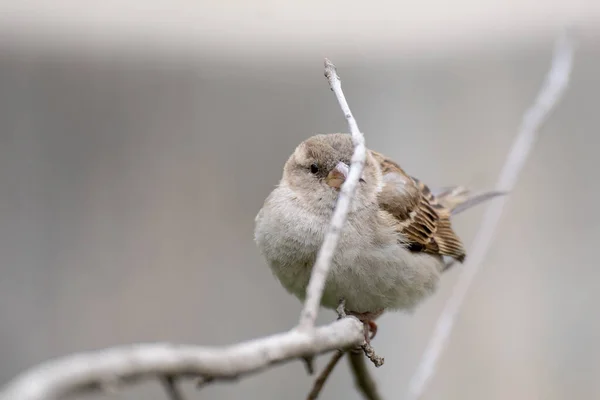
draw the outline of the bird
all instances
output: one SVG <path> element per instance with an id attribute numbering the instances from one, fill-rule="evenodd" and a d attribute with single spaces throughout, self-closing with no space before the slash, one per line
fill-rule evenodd
<path id="1" fill-rule="evenodd" d="M 502 193 L 493 191 L 474 195 L 464 186 L 451 186 L 433 190 L 416 178 L 407 174 L 398 164 L 381 153 L 367 149 L 364 167 L 339 240 L 324 287 L 321 303 L 323 308 L 336 309 L 343 300 L 345 312 L 358 318 L 364 325 L 366 343 L 374 338 L 377 331 L 376 319 L 386 311 L 403 311 L 412 312 L 419 303 L 434 293 L 443 272 L 456 262 L 463 263 L 466 257 L 465 247 L 452 226 L 451 216 Z M 254 240 L 276 278 L 289 293 L 304 301 L 312 269 L 330 223 L 342 185 L 348 176 L 354 147 L 349 133 L 315 134 L 298 145 L 285 164 L 280 182 L 267 197 L 255 218 Z"/>

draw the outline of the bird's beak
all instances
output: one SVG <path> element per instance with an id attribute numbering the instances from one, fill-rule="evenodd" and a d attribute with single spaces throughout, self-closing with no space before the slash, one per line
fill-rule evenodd
<path id="1" fill-rule="evenodd" d="M 333 188 L 340 189 L 341 186 L 345 181 L 348 175 L 349 170 L 349 166 L 342 162 L 340 162 L 330 171 L 325 180 L 327 184 Z"/>

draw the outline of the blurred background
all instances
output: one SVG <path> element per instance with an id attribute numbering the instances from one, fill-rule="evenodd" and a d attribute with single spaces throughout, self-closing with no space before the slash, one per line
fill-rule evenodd
<path id="1" fill-rule="evenodd" d="M 224 345 L 289 329 L 296 323 L 301 304 L 277 283 L 253 243 L 254 217 L 280 176 L 283 164 L 298 143 L 314 133 L 346 131 L 346 123 L 323 76 L 322 62 L 325 55 L 336 62 L 349 103 L 370 146 L 398 160 L 406 170 L 433 186 L 465 184 L 481 189 L 492 188 L 525 109 L 532 103 L 549 66 L 554 41 L 564 24 L 576 25 L 579 39 L 570 89 L 545 126 L 507 207 L 494 245 L 467 298 L 426 399 L 542 399 L 595 398 L 600 395 L 600 320 L 600 273 L 594 249 L 600 239 L 600 218 L 594 210 L 600 201 L 600 181 L 597 174 L 600 78 L 600 2 L 592 0 L 470 0 L 279 2 L 130 0 L 94 2 L 1 0 L 0 9 L 0 380 L 3 384 L 23 370 L 49 358 L 74 352 L 136 342 L 166 341 L 210 345 Z M 439 291 L 412 314 L 384 314 L 374 346 L 386 359 L 385 366 L 373 372 L 386 399 L 402 399 L 435 322 L 461 270 L 457 266 L 445 275 Z M 312 383 L 301 362 L 293 362 L 231 384 L 218 383 L 197 392 L 187 383 L 188 398 L 249 399 L 305 398 Z M 336 371 L 322 394 L 322 399 L 359 399 L 344 362 Z M 166 399 L 159 384 L 153 381 L 106 397 L 113 399 Z M 467 245 L 471 244 L 484 208 L 458 216 L 454 224 Z M 334 319 L 332 311 L 322 311 L 320 323 Z"/>

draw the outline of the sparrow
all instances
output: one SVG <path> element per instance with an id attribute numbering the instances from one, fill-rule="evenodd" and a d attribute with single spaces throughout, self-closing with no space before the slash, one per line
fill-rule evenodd
<path id="1" fill-rule="evenodd" d="M 322 297 L 321 306 L 335 310 L 343 299 L 347 314 L 353 315 L 363 322 L 367 342 L 375 336 L 377 326 L 374 321 L 386 310 L 400 310 L 411 311 L 424 299 L 433 293 L 442 273 L 454 262 L 462 263 L 466 256 L 464 245 L 452 227 L 450 216 L 501 193 L 491 192 L 473 196 L 463 187 L 449 187 L 434 191 L 417 179 L 407 174 L 396 162 L 376 151 L 367 150 L 365 165 L 332 261 Z M 255 219 L 254 240 L 275 276 L 286 290 L 303 302 L 311 272 L 332 216 L 341 187 L 347 177 L 354 148 L 350 135 L 345 133 L 317 134 L 299 144 L 285 164 L 280 182 L 268 196 Z"/>

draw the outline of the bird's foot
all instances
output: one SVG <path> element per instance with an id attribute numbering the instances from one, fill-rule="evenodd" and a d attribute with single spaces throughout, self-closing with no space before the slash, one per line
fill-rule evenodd
<path id="1" fill-rule="evenodd" d="M 383 309 L 372 312 L 359 313 L 346 310 L 345 305 L 345 300 L 341 299 L 339 304 L 336 310 L 338 315 L 338 319 L 344 318 L 348 315 L 356 316 L 363 324 L 365 342 L 358 348 L 350 350 L 352 353 L 363 352 L 373 363 L 377 368 L 384 364 L 384 358 L 377 355 L 372 347 L 370 343 L 377 333 L 378 327 L 374 320 L 380 316 L 384 311 Z"/>
<path id="2" fill-rule="evenodd" d="M 368 344 L 376 335 L 378 328 L 377 324 L 374 321 L 370 320 L 364 322 L 366 328 L 365 337 L 366 335 L 367 337 L 370 332 L 370 336 L 369 339 L 365 339 Z"/>
<path id="3" fill-rule="evenodd" d="M 365 343 L 369 344 L 371 340 L 375 337 L 378 330 L 378 327 L 374 320 L 382 314 L 384 310 L 379 310 L 375 312 L 368 312 L 360 313 L 348 311 L 347 313 L 356 317 L 363 323 L 364 327 Z"/>

